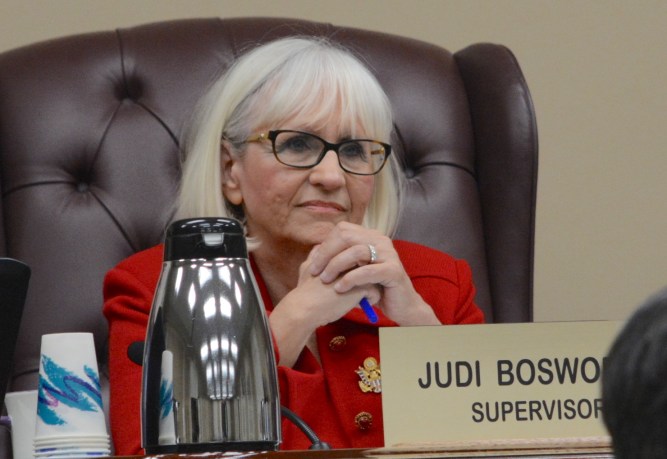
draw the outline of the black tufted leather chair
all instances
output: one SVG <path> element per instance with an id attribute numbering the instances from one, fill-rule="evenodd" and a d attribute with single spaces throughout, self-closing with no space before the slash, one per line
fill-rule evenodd
<path id="1" fill-rule="evenodd" d="M 105 362 L 107 325 L 101 313 L 103 274 L 119 261 L 160 241 L 180 173 L 179 140 L 192 108 L 207 86 L 248 44 L 293 34 L 326 35 L 352 48 L 364 58 L 387 92 L 395 108 L 395 152 L 404 165 L 407 182 L 406 202 L 397 237 L 423 243 L 469 260 L 478 290 L 476 299 L 490 322 L 520 322 L 532 320 L 533 249 L 537 168 L 536 122 L 529 91 L 514 56 L 506 47 L 490 44 L 475 44 L 453 54 L 437 46 L 404 37 L 299 20 L 256 18 L 218 19 L 212 18 L 163 22 L 126 29 L 66 37 L 13 50 L 0 55 L 0 184 L 3 192 L 0 208 L 0 255 L 22 260 L 32 268 L 31 283 L 20 329 L 9 391 L 36 388 L 40 335 L 54 332 L 93 331 L 101 363 Z"/>

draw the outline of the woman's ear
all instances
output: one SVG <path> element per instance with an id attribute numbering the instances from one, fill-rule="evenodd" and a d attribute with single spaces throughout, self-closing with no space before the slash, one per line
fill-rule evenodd
<path id="1" fill-rule="evenodd" d="M 243 200 L 240 184 L 238 179 L 237 168 L 239 167 L 238 160 L 231 152 L 233 148 L 229 142 L 225 140 L 222 140 L 220 148 L 221 176 L 221 186 L 223 195 L 229 203 L 238 206 L 242 204 Z"/>

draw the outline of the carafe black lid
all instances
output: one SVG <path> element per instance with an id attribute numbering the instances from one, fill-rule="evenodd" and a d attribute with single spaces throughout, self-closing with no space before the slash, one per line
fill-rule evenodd
<path id="1" fill-rule="evenodd" d="M 211 260 L 217 258 L 247 258 L 247 251 L 243 228 L 240 222 L 234 219 L 208 217 L 210 218 L 194 218 L 179 220 L 172 223 L 167 230 L 166 235 L 164 255 L 164 261 L 171 261 L 185 259 L 204 259 Z"/>

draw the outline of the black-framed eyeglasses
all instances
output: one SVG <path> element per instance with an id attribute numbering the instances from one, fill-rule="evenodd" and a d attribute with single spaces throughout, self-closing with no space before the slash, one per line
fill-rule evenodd
<path id="1" fill-rule="evenodd" d="M 340 168 L 349 173 L 359 175 L 375 175 L 382 169 L 391 152 L 391 145 L 371 139 L 351 139 L 333 144 L 313 134 L 305 132 L 292 130 L 271 130 L 251 137 L 245 140 L 245 143 L 258 142 L 270 139 L 274 155 L 279 162 L 287 166 L 304 169 L 312 168 L 321 162 L 327 152 L 333 150 L 337 155 Z"/>

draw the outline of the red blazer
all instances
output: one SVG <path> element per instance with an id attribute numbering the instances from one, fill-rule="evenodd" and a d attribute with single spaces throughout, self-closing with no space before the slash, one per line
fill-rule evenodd
<path id="1" fill-rule="evenodd" d="M 304 350 L 293 368 L 278 367 L 281 404 L 295 412 L 311 426 L 321 439 L 335 448 L 359 448 L 384 446 L 381 394 L 362 391 L 359 384 L 360 377 L 356 372 L 370 356 L 380 362 L 379 353 L 378 327 L 397 325 L 378 311 L 379 321 L 371 325 L 360 309 L 356 308 L 338 321 L 319 328 L 316 333 L 321 366 L 308 349 Z M 110 405 L 111 430 L 117 456 L 142 454 L 140 420 L 141 368 L 127 358 L 127 347 L 134 341 L 144 340 L 150 310 L 162 263 L 163 249 L 161 245 L 130 256 L 107 274 L 104 286 L 104 313 L 109 323 L 110 381 L 111 400 Z M 426 247 L 403 241 L 394 241 L 395 248 L 416 290 L 434 310 L 442 324 L 482 323 L 483 314 L 473 301 L 475 292 L 470 269 L 467 263 Z M 310 445 L 306 437 L 290 421 L 282 419 L 283 449 L 307 449 Z M 252 267 L 268 314 L 274 307 L 257 267 L 253 262 Z"/>

